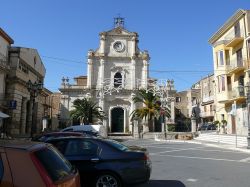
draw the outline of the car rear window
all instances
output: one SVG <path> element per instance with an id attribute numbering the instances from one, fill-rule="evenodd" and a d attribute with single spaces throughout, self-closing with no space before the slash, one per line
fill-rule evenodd
<path id="1" fill-rule="evenodd" d="M 60 180 L 68 176 L 72 173 L 73 169 L 72 165 L 57 151 L 54 148 L 50 146 L 49 148 L 39 150 L 34 153 L 37 159 L 38 159 L 45 169 L 53 182 Z"/>
<path id="2" fill-rule="evenodd" d="M 129 148 L 126 146 L 114 140 L 106 139 L 104 141 L 113 147 L 115 147 L 117 149 L 121 151 L 127 151 Z"/>

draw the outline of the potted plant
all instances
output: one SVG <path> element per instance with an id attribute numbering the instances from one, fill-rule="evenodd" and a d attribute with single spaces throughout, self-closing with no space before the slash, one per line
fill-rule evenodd
<path id="1" fill-rule="evenodd" d="M 226 129 L 227 121 L 226 120 L 222 120 L 221 123 L 222 123 L 223 133 L 226 133 Z"/>
<path id="2" fill-rule="evenodd" d="M 217 129 L 217 134 L 219 132 L 220 128 L 220 122 L 217 120 L 213 122 Z"/>

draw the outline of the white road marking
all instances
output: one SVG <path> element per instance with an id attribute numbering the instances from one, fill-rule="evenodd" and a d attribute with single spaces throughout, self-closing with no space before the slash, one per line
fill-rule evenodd
<path id="1" fill-rule="evenodd" d="M 173 155 L 166 155 L 160 154 L 156 156 L 168 157 L 179 158 L 195 159 L 205 160 L 220 161 L 225 161 L 232 162 L 236 162 L 243 163 L 239 160 L 225 159 L 212 158 L 204 157 L 197 157 L 185 156 L 177 155 L 179 156 Z M 250 162 L 246 162 L 244 163 L 249 163 L 250 165 Z"/>
<path id="2" fill-rule="evenodd" d="M 189 182 L 197 182 L 199 180 L 197 179 L 193 179 L 191 178 L 186 180 Z"/>
<path id="3" fill-rule="evenodd" d="M 155 155 L 164 153 L 173 152 L 181 151 L 190 150 L 194 150 L 202 148 L 205 148 L 203 147 L 194 147 L 196 148 L 191 148 L 181 149 L 171 150 L 159 152 L 154 153 L 150 153 L 150 155 Z"/>
<path id="4" fill-rule="evenodd" d="M 246 158 L 238 161 L 242 162 L 246 162 L 250 161 L 250 157 Z"/>

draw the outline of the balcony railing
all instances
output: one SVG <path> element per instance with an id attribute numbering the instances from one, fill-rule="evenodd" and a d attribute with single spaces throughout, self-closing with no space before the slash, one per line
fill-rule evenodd
<path id="1" fill-rule="evenodd" d="M 228 42 L 226 46 L 227 47 L 234 47 L 244 40 L 244 39 L 241 34 L 240 30 L 244 30 L 242 29 L 241 29 L 238 31 L 236 33 L 234 29 L 230 31 L 225 37 L 226 40 L 228 40 Z"/>
<path id="2" fill-rule="evenodd" d="M 236 73 L 245 69 L 246 68 L 244 64 L 245 61 L 242 59 L 238 59 L 235 57 L 231 59 L 230 60 L 230 65 L 227 66 L 227 69 L 229 74 Z"/>
<path id="3" fill-rule="evenodd" d="M 214 116 L 214 111 L 209 111 L 205 112 L 201 112 L 200 114 L 200 118 L 201 117 L 205 118 L 203 117 L 209 117 Z"/>
<path id="4" fill-rule="evenodd" d="M 205 102 L 213 101 L 214 100 L 214 96 L 210 96 L 208 97 L 204 97 L 202 100 L 202 102 L 207 103 Z"/>
<path id="5" fill-rule="evenodd" d="M 238 98 L 245 97 L 245 93 L 244 86 L 239 86 L 234 88 L 233 87 L 232 93 L 232 97 L 233 99 Z"/>

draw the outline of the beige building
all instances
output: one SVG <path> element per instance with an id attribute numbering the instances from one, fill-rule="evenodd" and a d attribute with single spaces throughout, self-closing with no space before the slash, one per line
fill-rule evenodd
<path id="1" fill-rule="evenodd" d="M 7 132 L 12 135 L 30 135 L 31 131 L 31 127 L 33 123 L 34 133 L 39 132 L 43 129 L 43 120 L 48 114 L 48 107 L 46 103 L 47 98 L 50 93 L 48 90 L 44 89 L 40 92 L 36 92 L 37 96 L 35 97 L 34 106 L 32 99 L 31 101 L 30 93 L 27 88 L 27 83 L 29 80 L 33 83 L 37 82 L 43 82 L 45 74 L 45 68 L 39 55 L 36 49 L 27 48 L 19 47 L 11 47 L 9 50 L 9 58 L 10 70 L 8 74 L 8 78 L 6 84 L 6 100 L 8 104 L 7 114 L 10 115 L 6 123 Z"/>
<path id="2" fill-rule="evenodd" d="M 59 124 L 61 116 L 60 115 L 60 111 L 61 103 L 60 105 L 61 97 L 61 93 L 53 93 L 48 96 L 49 104 L 48 102 L 49 110 L 49 115 L 48 113 L 49 118 L 48 119 L 50 120 L 48 125 L 47 128 L 49 128 L 51 130 L 57 130 L 59 128 L 60 122 Z"/>
<path id="3" fill-rule="evenodd" d="M 209 122 L 213 122 L 215 113 L 214 111 L 215 109 L 215 105 L 214 101 L 215 97 L 214 92 L 214 75 L 208 75 L 208 76 L 204 78 L 199 81 L 201 94 L 200 101 L 200 112 L 201 122 L 204 123 Z"/>
<path id="4" fill-rule="evenodd" d="M 14 43 L 13 39 L 11 39 L 0 27 L 0 111 L 2 112 L 6 112 L 7 107 L 7 103 L 5 99 L 6 78 L 6 75 L 9 73 L 10 69 L 9 61 L 8 56 L 9 56 L 8 51 L 11 45 L 12 44 Z"/>
<path id="5" fill-rule="evenodd" d="M 200 95 L 200 91 L 199 87 L 195 86 L 197 87 L 193 87 L 190 89 L 185 91 L 177 92 L 175 95 L 175 119 L 177 127 L 176 128 L 177 131 L 186 131 L 187 125 L 191 125 L 191 118 L 193 111 L 194 113 L 194 107 L 197 114 L 197 122 L 199 122 L 199 107 Z M 189 127 L 190 129 L 188 130 L 191 130 L 191 126 Z"/>
<path id="6" fill-rule="evenodd" d="M 193 107 L 198 106 L 200 99 L 200 89 L 196 88 L 191 88 L 190 90 L 178 92 L 175 95 L 175 108 L 176 108 L 178 113 L 182 113 L 186 118 L 191 118 L 192 112 Z"/>
<path id="7" fill-rule="evenodd" d="M 249 82 L 249 71 L 250 33 L 250 10 L 244 10 L 240 9 L 225 22 L 213 36 L 209 39 L 209 43 L 212 45 L 213 49 L 214 72 L 215 86 L 215 94 L 216 98 L 215 103 L 216 106 L 215 111 L 215 120 L 221 121 L 226 119 L 227 123 L 227 133 L 246 135 L 248 130 L 247 123 L 246 91 L 246 86 Z"/>

